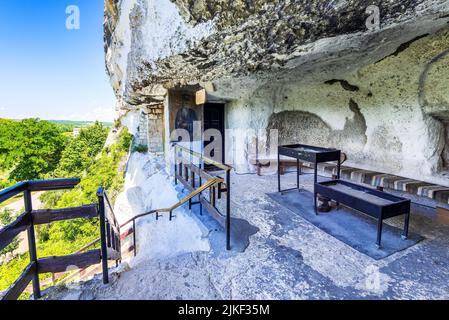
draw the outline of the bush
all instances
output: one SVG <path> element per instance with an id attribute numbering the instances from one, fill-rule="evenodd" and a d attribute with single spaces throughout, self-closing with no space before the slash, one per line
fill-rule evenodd
<path id="1" fill-rule="evenodd" d="M 138 144 L 140 145 L 137 145 L 133 146 L 132 151 L 133 152 L 144 153 L 148 152 L 148 147 L 144 145 Z"/>

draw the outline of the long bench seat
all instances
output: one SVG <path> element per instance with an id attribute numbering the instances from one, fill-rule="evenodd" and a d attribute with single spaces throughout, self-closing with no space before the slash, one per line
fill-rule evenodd
<path id="1" fill-rule="evenodd" d="M 429 198 L 445 204 L 449 204 L 449 188 L 444 186 L 407 178 L 395 175 L 349 167 L 347 166 L 342 166 L 341 171 L 341 179 L 357 183 L 361 183 L 376 187 L 381 187 L 392 190 L 409 193 L 418 196 Z M 335 174 L 335 166 L 324 164 L 318 167 L 318 170 L 321 175 L 330 177 Z"/>
<path id="2" fill-rule="evenodd" d="M 408 193 L 417 196 L 428 198 L 445 204 L 449 204 L 449 187 L 439 185 L 395 175 L 345 166 L 341 166 L 341 179 L 357 183 L 361 183 L 375 187 L 384 187 L 382 188 Z M 336 168 L 335 164 L 320 163 L 318 166 L 318 173 L 323 176 L 330 177 L 336 174 Z M 281 168 L 281 174 L 285 172 L 288 167 L 292 167 L 292 170 L 295 170 L 296 164 L 296 160 L 290 161 L 286 158 L 280 158 L 284 164 Z M 258 161 L 251 161 L 251 163 L 257 167 L 259 176 L 261 174 L 263 167 L 268 166 L 271 162 L 276 163 L 277 159 L 262 159 L 263 166 L 258 166 Z M 310 163 L 303 162 L 301 168 L 314 168 Z"/>

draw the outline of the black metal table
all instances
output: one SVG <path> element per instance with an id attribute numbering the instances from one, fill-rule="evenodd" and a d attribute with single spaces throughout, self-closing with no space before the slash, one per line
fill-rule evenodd
<path id="1" fill-rule="evenodd" d="M 288 191 L 296 189 L 300 190 L 299 183 L 299 175 L 301 174 L 300 161 L 310 162 L 314 164 L 314 183 L 317 183 L 318 169 L 318 163 L 337 161 L 337 178 L 340 179 L 341 159 L 341 151 L 336 149 L 330 148 L 325 148 L 313 146 L 298 144 L 294 144 L 291 145 L 278 146 L 278 191 L 281 192 Z M 281 190 L 280 171 L 280 156 L 285 156 L 297 159 L 297 187 L 289 189 Z"/>
<path id="2" fill-rule="evenodd" d="M 356 184 L 341 180 L 332 180 L 315 184 L 314 199 L 314 203 L 315 213 L 318 214 L 317 205 L 317 198 L 318 194 L 331 199 L 348 207 L 352 208 L 372 217 L 377 219 L 377 239 L 376 244 L 380 249 L 381 241 L 383 220 L 400 215 L 405 215 L 404 228 L 402 238 L 406 239 L 408 235 L 411 201 L 407 199 Z"/>

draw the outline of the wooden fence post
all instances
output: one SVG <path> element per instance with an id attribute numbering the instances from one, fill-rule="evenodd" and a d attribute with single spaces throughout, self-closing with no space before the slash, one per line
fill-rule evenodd
<path id="1" fill-rule="evenodd" d="M 28 244 L 29 248 L 30 262 L 35 262 L 36 266 L 32 281 L 33 283 L 33 291 L 34 299 L 38 299 L 41 298 L 39 279 L 38 263 L 36 247 L 35 233 L 33 220 L 31 220 L 31 223 L 27 230 Z M 24 197 L 25 211 L 31 214 L 32 210 L 32 202 L 31 191 L 25 189 L 24 193 Z"/>

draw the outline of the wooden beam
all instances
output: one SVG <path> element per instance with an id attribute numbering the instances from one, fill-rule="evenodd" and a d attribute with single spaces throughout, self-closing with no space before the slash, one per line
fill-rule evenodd
<path id="1" fill-rule="evenodd" d="M 132 227 L 130 228 L 121 234 L 120 239 L 121 240 L 123 241 L 124 240 L 128 237 L 134 233 L 134 229 Z"/>
<path id="2" fill-rule="evenodd" d="M 38 261 L 38 273 L 52 273 L 65 272 L 69 266 L 76 266 L 77 268 L 82 269 L 92 265 L 100 263 L 101 257 L 100 250 L 96 249 L 84 253 L 74 254 L 66 256 L 60 257 L 51 257 L 40 259 Z"/>
<path id="3" fill-rule="evenodd" d="M 124 252 L 129 253 L 134 251 L 135 250 L 134 245 L 130 245 L 128 248 L 123 250 Z"/>
<path id="4" fill-rule="evenodd" d="M 186 152 L 202 160 L 206 163 L 213 165 L 223 170 L 228 171 L 232 169 L 232 167 L 228 165 L 218 162 L 206 157 L 199 153 L 182 146 L 178 144 L 176 144 L 175 147 L 181 149 L 181 150 Z"/>
<path id="5" fill-rule="evenodd" d="M 188 168 L 203 179 L 208 180 L 212 180 L 217 178 L 209 174 L 203 170 L 199 169 L 197 166 L 189 164 L 187 164 L 186 167 Z"/>
<path id="6" fill-rule="evenodd" d="M 65 179 L 47 180 L 43 180 L 29 181 L 28 184 L 28 190 L 33 191 L 43 191 L 56 190 L 73 189 L 74 187 L 80 183 L 80 179 L 76 178 L 74 179 Z"/>
<path id="7" fill-rule="evenodd" d="M 31 281 L 36 270 L 36 264 L 35 262 L 31 262 L 25 269 L 21 276 L 20 276 L 6 292 L 2 297 L 1 300 L 17 300 L 25 289 L 26 289 L 28 285 Z"/>
<path id="8" fill-rule="evenodd" d="M 32 212 L 33 217 L 33 221 L 35 225 L 46 224 L 58 221 L 69 220 L 73 219 L 86 218 L 94 218 L 98 217 L 97 205 L 95 204 L 72 208 L 53 210 L 36 210 Z"/>
<path id="9" fill-rule="evenodd" d="M 200 200 L 201 203 L 204 207 L 214 219 L 218 221 L 225 229 L 226 227 L 226 217 L 220 214 L 220 212 L 214 207 L 203 197 L 201 197 Z"/>
<path id="10" fill-rule="evenodd" d="M 30 212 L 26 212 L 20 216 L 12 223 L 0 230 L 0 250 L 4 249 L 8 245 L 9 245 L 14 238 L 22 232 L 26 230 L 31 224 L 31 220 L 32 221 Z"/>
<path id="11" fill-rule="evenodd" d="M 4 190 L 0 191 L 0 203 L 5 201 L 9 199 L 26 190 L 27 190 L 28 184 L 27 182 L 22 182 Z"/>
<path id="12" fill-rule="evenodd" d="M 224 228 L 226 225 L 226 220 L 225 216 L 221 215 L 219 211 L 214 207 L 202 196 L 200 196 L 200 201 L 201 203 L 214 219 L 216 219 Z M 180 176 L 178 174 L 178 180 L 183 184 L 185 188 L 192 192 L 193 190 L 192 186 Z"/>

